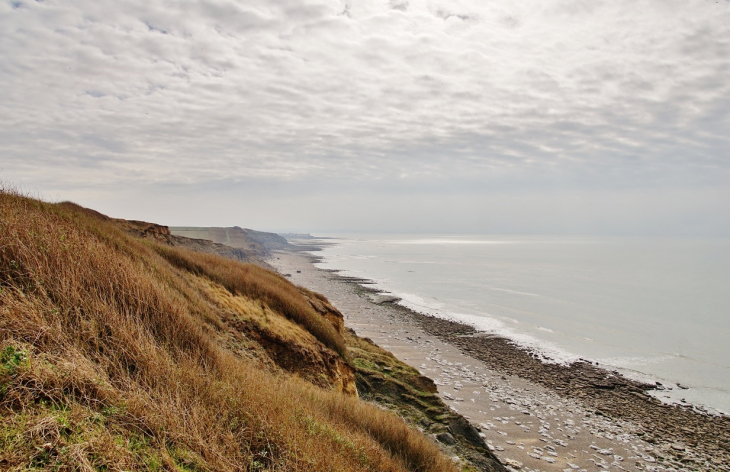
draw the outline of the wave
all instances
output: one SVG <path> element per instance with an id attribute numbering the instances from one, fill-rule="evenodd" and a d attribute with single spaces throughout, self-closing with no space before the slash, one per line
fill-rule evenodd
<path id="1" fill-rule="evenodd" d="M 400 298 L 398 304 L 414 311 L 436 317 L 466 324 L 475 328 L 479 331 L 490 333 L 510 339 L 523 348 L 534 353 L 548 363 L 568 364 L 581 359 L 577 355 L 562 348 L 556 344 L 516 330 L 513 326 L 521 324 L 518 320 L 510 319 L 512 326 L 508 326 L 502 319 L 486 314 L 479 315 L 447 311 L 443 310 L 444 304 L 437 301 L 429 301 L 413 293 L 385 292 L 389 295 Z M 547 332 L 554 332 L 548 328 L 536 327 L 536 329 Z M 385 289 L 380 283 L 375 286 L 381 285 L 379 289 Z"/>
<path id="2" fill-rule="evenodd" d="M 412 245 L 481 245 L 504 244 L 517 244 L 527 242 L 527 241 L 512 240 L 514 241 L 506 240 L 475 240 L 429 239 L 414 239 L 412 240 L 393 240 L 388 242 L 393 244 Z"/>
<path id="3" fill-rule="evenodd" d="M 525 292 L 514 290 L 495 287 L 489 287 L 490 290 L 494 290 L 509 293 L 528 296 L 536 297 L 540 297 L 541 295 L 535 293 Z"/>

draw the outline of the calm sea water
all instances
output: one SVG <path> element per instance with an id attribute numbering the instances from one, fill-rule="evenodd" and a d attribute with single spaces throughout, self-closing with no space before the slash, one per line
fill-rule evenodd
<path id="1" fill-rule="evenodd" d="M 343 270 L 343 274 L 375 280 L 377 287 L 402 298 L 402 304 L 419 311 L 463 321 L 482 329 L 505 335 L 558 361 L 569 361 L 581 357 L 618 369 L 630 377 L 660 382 L 672 388 L 656 394 L 665 401 L 685 401 L 730 414 L 730 240 L 593 238 L 526 236 L 445 235 L 330 235 L 332 244 L 316 254 L 325 258 L 319 267 Z M 687 390 L 676 388 L 676 383 L 691 387 Z"/>

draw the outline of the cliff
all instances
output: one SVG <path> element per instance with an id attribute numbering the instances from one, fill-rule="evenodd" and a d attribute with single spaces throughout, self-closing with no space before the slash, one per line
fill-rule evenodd
<path id="1" fill-rule="evenodd" d="M 357 399 L 355 366 L 340 313 L 322 296 L 296 287 L 279 275 L 259 266 L 187 249 L 170 229 L 150 223 L 114 219 L 71 203 L 50 204 L 4 190 L 0 192 L 0 452 L 1 470 L 51 469 L 56 470 L 300 470 L 456 471 L 458 467 L 431 441 L 392 413 Z M 281 242 L 271 236 L 234 228 L 227 233 L 232 242 L 248 237 L 244 255 L 263 254 Z M 209 249 L 217 247 L 204 243 L 194 243 Z"/>
<path id="2" fill-rule="evenodd" d="M 288 243 L 285 238 L 274 233 L 262 232 L 235 226 L 233 227 L 174 227 L 170 228 L 171 234 L 176 237 L 199 240 L 206 240 L 244 251 L 250 258 L 262 260 L 270 255 L 271 251 L 288 247 Z"/>

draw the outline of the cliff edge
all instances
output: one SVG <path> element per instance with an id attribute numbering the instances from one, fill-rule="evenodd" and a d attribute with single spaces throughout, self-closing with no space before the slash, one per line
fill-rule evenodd
<path id="1" fill-rule="evenodd" d="M 357 399 L 355 370 L 339 314 L 325 298 L 294 286 L 282 276 L 258 266 L 175 245 L 175 234 L 156 224 L 116 220 L 72 204 L 51 204 L 0 189 L 0 448 L 0 470 L 64 470 L 239 471 L 282 470 L 315 471 L 466 471 L 442 453 L 437 445 L 392 413 Z"/>

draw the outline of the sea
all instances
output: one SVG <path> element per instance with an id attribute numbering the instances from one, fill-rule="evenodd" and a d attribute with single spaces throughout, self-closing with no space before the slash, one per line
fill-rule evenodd
<path id="1" fill-rule="evenodd" d="M 374 282 L 373 286 L 400 298 L 403 305 L 417 311 L 467 323 L 479 329 L 507 337 L 526 348 L 542 354 L 546 362 L 566 363 L 583 358 L 638 380 L 661 383 L 664 389 L 652 393 L 667 403 L 686 402 L 708 412 L 730 414 L 730 239 L 584 237 L 515 235 L 329 234 L 316 254 L 323 259 L 316 266 Z"/>

